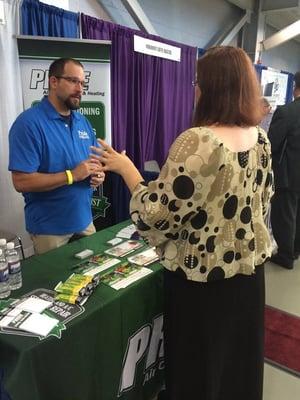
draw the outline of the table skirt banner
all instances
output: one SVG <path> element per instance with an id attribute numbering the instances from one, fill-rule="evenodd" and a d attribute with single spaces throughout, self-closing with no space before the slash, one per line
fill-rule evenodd
<path id="1" fill-rule="evenodd" d="M 150 267 L 154 272 L 126 288 L 117 291 L 101 283 L 83 306 L 84 311 L 66 324 L 66 330 L 62 331 L 61 338 L 51 336 L 41 340 L 37 337 L 21 336 L 0 333 L 0 367 L 4 373 L 3 384 L 5 389 L 13 400 L 111 400 L 119 398 L 123 400 L 151 400 L 162 387 L 164 376 L 162 326 L 163 322 L 162 307 L 162 289 L 163 279 L 162 268 L 158 263 Z M 73 255 L 89 247 L 95 254 L 100 253 L 110 247 L 106 242 L 115 237 L 116 233 L 129 222 L 125 223 L 100 231 L 88 238 L 84 238 L 43 255 L 33 257 L 24 261 L 22 266 L 24 283 L 22 288 L 13 292 L 13 297 L 17 298 L 38 288 L 53 289 L 59 281 L 63 281 L 69 276 L 76 261 Z"/>

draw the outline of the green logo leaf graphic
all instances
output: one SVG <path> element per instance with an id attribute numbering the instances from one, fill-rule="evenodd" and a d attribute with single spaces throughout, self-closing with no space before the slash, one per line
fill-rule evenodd
<path id="1" fill-rule="evenodd" d="M 48 337 L 53 336 L 59 339 L 60 339 L 62 335 L 62 331 L 67 329 L 64 323 L 59 322 L 52 330 L 47 336 Z"/>
<path id="2" fill-rule="evenodd" d="M 99 186 L 92 198 L 92 202 L 93 220 L 97 219 L 99 217 L 105 217 L 106 215 L 106 209 L 110 207 L 111 204 L 108 201 L 107 197 L 103 196 L 103 190 L 102 186 L 103 185 Z"/>

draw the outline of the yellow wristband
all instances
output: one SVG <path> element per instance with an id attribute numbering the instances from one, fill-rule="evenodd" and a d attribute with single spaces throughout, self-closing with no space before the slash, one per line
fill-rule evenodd
<path id="1" fill-rule="evenodd" d="M 66 170 L 65 172 L 67 177 L 67 183 L 68 185 L 72 185 L 73 183 L 73 176 L 71 171 L 70 170 Z"/>

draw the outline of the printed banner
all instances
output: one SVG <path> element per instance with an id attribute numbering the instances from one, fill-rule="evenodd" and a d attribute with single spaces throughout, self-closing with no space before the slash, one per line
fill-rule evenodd
<path id="1" fill-rule="evenodd" d="M 24 109 L 29 108 L 41 100 L 44 96 L 48 94 L 48 70 L 51 63 L 56 59 L 61 57 L 74 58 L 80 61 L 84 65 L 85 81 L 80 108 L 77 110 L 89 120 L 95 132 L 96 137 L 104 139 L 111 145 L 111 101 L 110 78 L 110 42 L 106 41 L 78 40 L 70 40 L 54 38 L 45 38 L 35 37 L 31 38 L 19 36 L 18 39 L 18 44 L 22 84 Z M 106 211 L 110 205 L 103 193 L 103 188 L 101 185 L 94 193 L 92 201 L 93 219 L 106 218 Z"/>
<path id="2" fill-rule="evenodd" d="M 85 84 L 80 107 L 78 111 L 87 117 L 95 131 L 97 138 L 105 138 L 110 144 L 111 142 L 110 94 L 110 63 L 92 63 L 83 61 L 85 72 Z M 20 62 L 21 70 L 23 94 L 23 100 L 24 108 L 27 109 L 42 99 L 43 96 L 48 94 L 48 69 L 53 59 L 44 60 L 26 59 L 21 58 Z"/>
<path id="3" fill-rule="evenodd" d="M 261 81 L 263 96 L 267 98 L 269 102 L 272 107 L 272 110 L 275 110 L 278 105 L 283 105 L 286 103 L 286 99 L 288 83 L 288 74 L 277 71 L 270 69 L 263 69 L 261 76 Z"/>

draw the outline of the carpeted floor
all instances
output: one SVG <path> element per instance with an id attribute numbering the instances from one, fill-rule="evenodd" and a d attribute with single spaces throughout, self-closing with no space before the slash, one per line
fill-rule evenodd
<path id="1" fill-rule="evenodd" d="M 300 318 L 296 316 L 266 305 L 265 314 L 265 361 L 299 377 L 300 375 Z"/>

